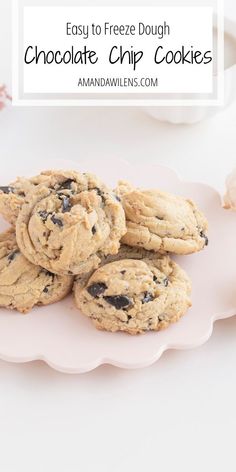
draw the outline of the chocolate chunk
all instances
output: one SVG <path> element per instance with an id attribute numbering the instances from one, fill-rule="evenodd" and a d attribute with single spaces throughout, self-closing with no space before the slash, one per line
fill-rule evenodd
<path id="1" fill-rule="evenodd" d="M 55 274 L 51 272 L 46 269 L 43 269 L 42 267 L 41 272 L 42 273 L 43 273 L 47 276 L 52 277 L 53 281 L 54 280 Z"/>
<path id="2" fill-rule="evenodd" d="M 169 282 L 168 278 L 167 277 L 163 279 L 163 283 L 165 287 L 167 287 Z"/>
<path id="3" fill-rule="evenodd" d="M 127 296 L 123 295 L 118 295 L 114 296 L 104 296 L 105 301 L 115 307 L 117 310 L 125 308 L 133 304 L 132 303 L 132 302 Z"/>
<path id="4" fill-rule="evenodd" d="M 67 212 L 70 211 L 71 207 L 70 198 L 65 196 L 63 196 L 62 201 L 62 210 L 63 212 Z"/>
<path id="5" fill-rule="evenodd" d="M 98 195 L 102 197 L 103 195 L 103 194 L 102 190 L 97 187 L 93 187 L 95 188 L 91 189 L 96 191 Z"/>
<path id="6" fill-rule="evenodd" d="M 103 203 L 105 203 L 105 201 L 104 192 L 100 189 L 97 187 L 94 188 L 90 190 L 95 190 L 99 196 L 100 196 Z"/>
<path id="7" fill-rule="evenodd" d="M 87 288 L 88 293 L 92 296 L 96 298 L 103 294 L 104 292 L 107 288 L 106 284 L 101 282 L 100 284 L 99 282 L 91 285 Z"/>
<path id="8" fill-rule="evenodd" d="M 63 223 L 61 219 L 60 221 L 60 219 L 55 217 L 55 215 L 52 215 L 51 220 L 54 224 L 60 226 L 58 227 L 63 227 Z"/>
<path id="9" fill-rule="evenodd" d="M 46 286 L 43 290 L 44 293 L 48 293 L 49 289 L 48 291 L 48 286 Z"/>
<path id="10" fill-rule="evenodd" d="M 123 276 L 126 272 L 126 270 L 123 270 L 120 272 Z"/>
<path id="11" fill-rule="evenodd" d="M 165 219 L 164 218 L 159 216 L 156 216 L 156 220 L 157 219 L 161 221 Z"/>
<path id="12" fill-rule="evenodd" d="M 14 260 L 16 255 L 19 253 L 19 250 L 17 250 L 13 251 L 13 252 L 9 254 L 7 258 L 10 262 Z"/>
<path id="13" fill-rule="evenodd" d="M 46 212 L 48 211 L 42 210 L 44 211 L 39 211 L 38 213 L 40 217 L 43 221 L 46 221 L 50 213 Z"/>
<path id="14" fill-rule="evenodd" d="M 72 179 L 68 179 L 66 180 L 60 184 L 60 185 L 57 190 L 70 189 L 71 189 L 71 185 L 73 181 L 74 183 L 74 180 Z"/>
<path id="15" fill-rule="evenodd" d="M 0 191 L 1 191 L 5 194 L 13 193 L 14 192 L 14 188 L 9 186 L 0 186 Z"/>
<path id="16" fill-rule="evenodd" d="M 153 277 L 153 281 L 157 283 L 158 284 L 163 283 L 166 288 L 168 285 L 169 280 L 168 279 L 167 277 L 165 278 L 161 281 L 159 281 L 157 277 L 154 275 Z"/>
<path id="17" fill-rule="evenodd" d="M 154 297 L 150 292 L 146 292 L 145 291 L 144 296 L 142 300 L 142 304 L 147 303 L 151 301 L 153 301 Z"/>
<path id="18" fill-rule="evenodd" d="M 97 232 L 95 224 L 92 228 L 92 233 L 95 234 Z"/>
<path id="19" fill-rule="evenodd" d="M 205 246 L 207 246 L 209 242 L 208 238 L 204 233 L 202 230 L 200 233 L 200 237 L 205 239 Z"/>
<path id="20" fill-rule="evenodd" d="M 127 321 L 128 321 L 133 318 L 132 317 L 131 315 L 127 315 Z"/>

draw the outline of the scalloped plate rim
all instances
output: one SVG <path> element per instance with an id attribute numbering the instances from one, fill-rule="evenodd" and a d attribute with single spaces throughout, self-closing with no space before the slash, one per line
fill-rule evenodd
<path id="1" fill-rule="evenodd" d="M 96 360 L 81 367 L 75 368 L 58 365 L 57 363 L 50 360 L 45 355 L 39 354 L 24 357 L 22 356 L 16 357 L 0 353 L 0 359 L 6 362 L 20 364 L 42 361 L 51 368 L 61 373 L 74 374 L 80 374 L 90 372 L 103 365 L 109 365 L 121 369 L 132 370 L 141 369 L 152 365 L 157 362 L 166 351 L 171 350 L 190 350 L 205 344 L 211 337 L 214 327 L 215 322 L 235 316 L 236 312 L 236 308 L 234 312 L 219 314 L 212 317 L 210 326 L 208 332 L 202 335 L 201 339 L 195 342 L 190 343 L 175 345 L 168 344 L 159 349 L 157 353 L 150 358 L 136 364 L 127 362 L 122 362 L 116 359 L 112 359 L 103 357 Z"/>

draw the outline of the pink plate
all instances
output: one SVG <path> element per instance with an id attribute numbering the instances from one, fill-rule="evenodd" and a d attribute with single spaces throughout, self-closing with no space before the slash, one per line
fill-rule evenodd
<path id="1" fill-rule="evenodd" d="M 164 190 L 192 198 L 205 213 L 209 221 L 209 245 L 204 251 L 190 256 L 176 257 L 181 266 L 186 270 L 192 279 L 193 291 L 192 296 L 193 306 L 181 320 L 164 331 L 131 337 L 126 334 L 97 331 L 89 320 L 78 312 L 74 306 L 73 298 L 69 297 L 59 303 L 44 308 L 35 308 L 28 316 L 0 309 L 0 357 L 5 360 L 16 362 L 25 362 L 38 359 L 43 360 L 55 369 L 69 373 L 81 373 L 91 370 L 100 365 L 107 363 L 124 368 L 137 368 L 147 366 L 158 360 L 166 349 L 183 349 L 192 348 L 203 343 L 210 337 L 214 321 L 232 316 L 236 313 L 236 247 L 235 243 L 236 229 L 236 213 L 222 209 L 220 195 L 213 189 L 201 183 L 182 182 L 172 170 L 156 165 L 138 165 L 134 167 L 123 161 L 100 161 L 76 162 L 55 160 L 41 162 L 40 167 L 35 165 L 28 171 L 20 161 L 18 169 L 10 170 L 1 176 L 1 185 L 6 184 L 17 175 L 33 175 L 45 168 L 73 168 L 83 172 L 88 171 L 96 173 L 113 187 L 118 179 L 125 178 L 135 185 L 148 188 L 158 187 Z M 5 223 L 1 220 L 1 230 L 6 227 Z"/>

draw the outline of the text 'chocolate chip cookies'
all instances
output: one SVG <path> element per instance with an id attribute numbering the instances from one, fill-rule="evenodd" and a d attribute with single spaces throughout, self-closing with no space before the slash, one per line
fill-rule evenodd
<path id="1" fill-rule="evenodd" d="M 22 207 L 17 218 L 16 228 L 17 242 L 22 252 L 32 263 L 37 264 L 57 274 L 77 274 L 98 267 L 103 254 L 114 254 L 118 252 L 121 237 L 125 234 L 126 230 L 124 211 L 120 203 L 112 192 L 92 174 L 80 174 L 76 172 L 51 172 L 51 177 L 46 185 L 40 185 L 30 193 L 30 197 Z"/>
<path id="2" fill-rule="evenodd" d="M 117 189 L 117 193 L 120 197 L 125 211 L 126 217 L 127 231 L 125 235 L 122 239 L 123 243 L 132 246 L 142 247 L 148 250 L 152 250 L 164 253 L 169 252 L 182 255 L 196 252 L 204 248 L 208 243 L 208 239 L 206 235 L 208 227 L 207 221 L 205 217 L 199 210 L 193 201 L 158 190 L 142 190 L 136 189 L 126 182 L 120 181 Z"/>
<path id="3" fill-rule="evenodd" d="M 23 313 L 28 312 L 34 305 L 47 305 L 58 301 L 65 297 L 71 290 L 73 282 L 73 277 L 67 276 L 58 276 L 47 271 L 41 267 L 31 264 L 20 252 L 17 246 L 14 230 L 10 229 L 0 235 L 0 306 L 10 309 L 16 309 Z"/>

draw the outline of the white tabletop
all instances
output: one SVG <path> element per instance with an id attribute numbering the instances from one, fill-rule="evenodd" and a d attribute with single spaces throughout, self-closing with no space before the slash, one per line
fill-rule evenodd
<path id="1" fill-rule="evenodd" d="M 236 381 L 236 317 L 215 324 L 211 339 L 204 346 L 188 351 L 167 351 L 155 365 L 145 369 L 127 371 L 108 366 L 103 366 L 90 373 L 81 375 L 66 375 L 54 371 L 40 361 L 20 366 L 0 361 L 0 470 L 4 472 L 80 472 L 176 471 L 186 472 L 213 471 L 235 471 Z M 183 178 L 206 182 L 223 191 L 225 176 L 236 164 L 236 103 L 210 120 L 193 126 L 174 126 L 158 122 L 147 116 L 143 110 L 134 109 L 18 108 L 8 108 L 0 114 L 0 157 L 2 167 L 6 159 L 11 161 L 13 169 L 15 160 L 25 159 L 29 161 L 40 160 L 41 155 L 74 159 L 109 156 L 111 160 L 124 158 L 133 163 L 142 159 L 171 166 L 178 171 Z M 0 0 L 0 80 L 10 83 L 10 0 Z M 227 13 L 236 18 L 235 0 L 226 0 Z"/>

